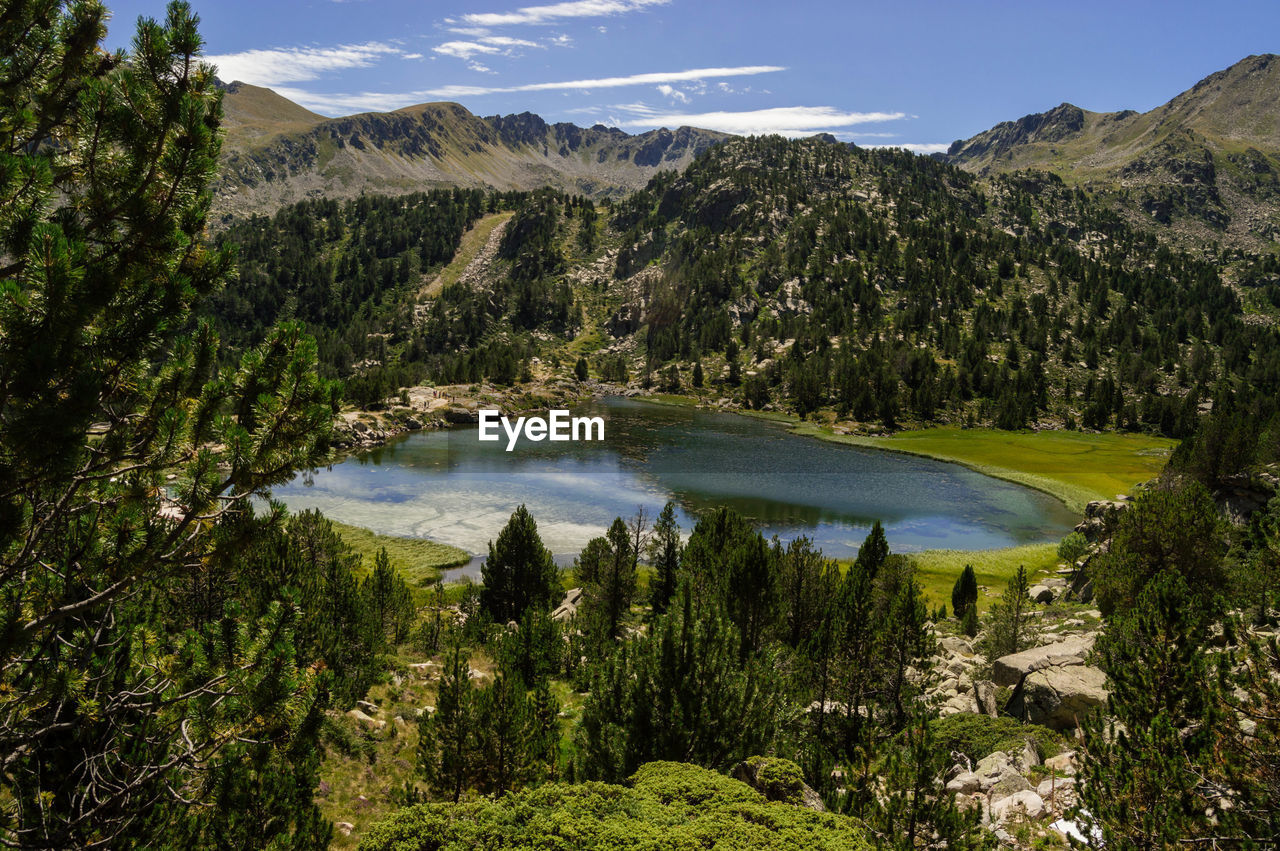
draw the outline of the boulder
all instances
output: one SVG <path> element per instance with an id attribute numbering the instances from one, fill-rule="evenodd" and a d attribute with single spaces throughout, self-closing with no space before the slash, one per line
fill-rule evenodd
<path id="1" fill-rule="evenodd" d="M 1044 801 L 1054 800 L 1061 802 L 1062 798 L 1068 794 L 1074 794 L 1075 777 L 1056 777 L 1054 778 L 1047 778 L 1040 783 L 1036 791 Z"/>
<path id="2" fill-rule="evenodd" d="M 975 700 L 980 712 L 988 716 L 995 717 L 1000 713 L 997 698 L 997 688 L 994 683 L 988 680 L 973 682 L 973 689 Z"/>
<path id="3" fill-rule="evenodd" d="M 381 730 L 386 726 L 386 722 L 382 720 L 372 718 L 357 708 L 347 711 L 346 715 L 356 721 L 367 729 L 374 730 Z"/>
<path id="4" fill-rule="evenodd" d="M 796 804 L 824 813 L 826 808 L 819 794 L 804 781 L 801 769 L 789 760 L 773 757 L 761 757 L 757 756 L 739 763 L 732 769 L 730 776 L 745 783 L 763 794 L 768 800 Z"/>
<path id="5" fill-rule="evenodd" d="M 991 804 L 991 814 L 994 821 L 1003 822 L 1012 816 L 1021 813 L 1032 819 L 1038 818 L 1044 814 L 1044 802 L 1036 792 L 1028 790 L 1023 790 L 1002 799 L 996 800 Z"/>
<path id="6" fill-rule="evenodd" d="M 1046 759 L 1044 762 L 1045 767 L 1055 772 L 1059 775 L 1074 775 L 1077 771 L 1077 767 L 1076 756 L 1074 752 L 1068 751 Z"/>
<path id="7" fill-rule="evenodd" d="M 987 790 L 993 800 L 1009 797 L 1016 793 L 1033 789 L 1031 783 L 1015 769 L 1010 768 L 999 777 Z"/>
<path id="8" fill-rule="evenodd" d="M 993 782 L 1012 767 L 1008 754 L 1002 751 L 996 751 L 980 760 L 974 769 L 974 773 Z"/>
<path id="9" fill-rule="evenodd" d="M 939 646 L 945 650 L 950 655 L 965 658 L 970 658 L 974 656 L 974 651 L 970 643 L 964 639 L 956 636 L 942 636 L 938 642 Z"/>
<path id="10" fill-rule="evenodd" d="M 1091 633 L 1067 638 L 1059 642 L 1000 657 L 993 664 L 993 680 L 997 686 L 1016 687 L 1029 673 L 1053 666 L 1082 666 L 1096 638 Z"/>
<path id="11" fill-rule="evenodd" d="M 1052 589 L 1044 585 L 1034 585 L 1028 591 L 1028 595 L 1035 603 L 1042 604 L 1052 603 L 1054 597 L 1054 593 Z"/>
<path id="12" fill-rule="evenodd" d="M 977 773 L 967 771 L 961 773 L 949 781 L 946 785 L 946 791 L 959 794 L 973 794 L 981 791 L 982 783 L 982 779 Z"/>
<path id="13" fill-rule="evenodd" d="M 1035 671 L 1027 676 L 1010 701 L 1008 708 L 1011 714 L 1028 722 L 1040 724 L 1058 730 L 1070 729 L 1077 726 L 1079 717 L 1104 704 L 1108 694 L 1105 687 L 1105 674 L 1099 669 L 1082 665 L 1064 667 L 1052 667 Z"/>

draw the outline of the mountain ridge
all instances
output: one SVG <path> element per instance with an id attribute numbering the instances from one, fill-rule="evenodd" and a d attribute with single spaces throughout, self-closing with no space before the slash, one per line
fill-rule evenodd
<path id="1" fill-rule="evenodd" d="M 1253 55 L 1206 77 L 1167 102 L 1148 111 L 1093 112 L 1068 103 L 995 126 L 968 139 L 956 141 L 940 159 L 981 175 L 1031 169 L 1052 171 L 1071 183 L 1105 194 L 1133 220 L 1171 227 L 1174 233 L 1198 242 L 1222 241 L 1253 249 L 1280 240 L 1280 55 Z"/>
<path id="2" fill-rule="evenodd" d="M 389 112 L 366 112 L 332 119 L 317 115 L 268 89 L 235 82 L 223 85 L 226 132 L 222 173 L 215 188 L 215 211 L 226 222 L 246 214 L 269 213 L 288 203 L 315 197 L 348 198 L 367 192 L 393 194 L 444 187 L 528 190 L 547 186 L 587 197 L 619 197 L 640 188 L 660 169 L 681 169 L 705 149 L 730 137 L 726 134 L 696 128 L 658 129 L 634 135 L 598 124 L 586 129 L 569 123 L 550 123 L 530 112 L 479 117 L 455 102 L 420 103 Z"/>

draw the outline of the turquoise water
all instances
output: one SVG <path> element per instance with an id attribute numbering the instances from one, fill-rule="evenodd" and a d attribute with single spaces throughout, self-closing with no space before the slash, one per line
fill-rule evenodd
<path id="1" fill-rule="evenodd" d="M 679 505 L 681 526 L 687 533 L 700 513 L 725 504 L 752 518 L 765 533 L 787 539 L 806 534 L 830 557 L 852 557 L 875 519 L 883 522 L 892 549 L 901 552 L 938 548 L 985 549 L 1061 538 L 1078 520 L 1061 503 L 1045 494 L 949 464 L 895 453 L 845 446 L 791 434 L 780 424 L 744 416 L 612 398 L 574 411 L 576 415 L 602 416 L 606 422 L 604 442 L 520 442 L 513 452 L 505 452 L 506 440 L 480 443 L 476 426 L 412 434 L 276 489 L 274 494 L 292 509 L 317 508 L 334 519 L 388 534 L 432 538 L 480 555 L 519 503 L 530 507 L 546 546 L 566 562 L 617 516 L 630 517 L 642 506 L 652 519 L 668 499 Z"/>

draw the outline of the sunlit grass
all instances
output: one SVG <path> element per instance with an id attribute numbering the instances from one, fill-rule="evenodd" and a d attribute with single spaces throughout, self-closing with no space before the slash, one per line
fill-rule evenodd
<path id="1" fill-rule="evenodd" d="M 931 608 L 944 603 L 950 611 L 952 587 L 967 563 L 973 566 L 979 589 L 978 604 L 979 610 L 985 612 L 1000 595 L 1021 564 L 1031 577 L 1053 571 L 1059 564 L 1056 541 L 983 551 L 931 550 L 909 554 L 916 566 L 916 575 Z"/>
<path id="2" fill-rule="evenodd" d="M 456 547 L 431 540 L 384 535 L 367 529 L 338 522 L 331 521 L 345 542 L 362 557 L 362 566 L 366 572 L 371 570 L 378 550 L 385 547 L 392 566 L 397 569 L 410 586 L 421 586 L 430 584 L 439 578 L 441 570 L 467 563 L 471 557 L 466 551 Z"/>

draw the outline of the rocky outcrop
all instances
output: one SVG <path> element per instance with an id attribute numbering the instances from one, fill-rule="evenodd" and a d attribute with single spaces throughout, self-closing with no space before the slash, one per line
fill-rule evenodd
<path id="1" fill-rule="evenodd" d="M 1101 670 L 1085 665 L 1073 665 L 1064 667 L 1050 667 L 1030 673 L 1015 691 L 1007 707 L 1009 713 L 1028 722 L 1060 730 L 1078 727 L 1079 719 L 1106 703 L 1108 693 L 1106 689 L 1106 676 Z"/>
<path id="2" fill-rule="evenodd" d="M 1060 642 L 1031 649 L 999 658 L 993 664 L 993 680 L 997 686 L 1017 687 L 1029 673 L 1050 667 L 1075 666 L 1083 665 L 1096 637 L 1091 634 L 1068 637 Z"/>
<path id="3" fill-rule="evenodd" d="M 800 805 L 819 812 L 826 812 L 826 807 L 820 795 L 804 781 L 801 769 L 793 762 L 782 758 L 757 756 L 739 763 L 731 771 L 731 777 L 747 784 L 765 796 L 767 800 Z"/>

